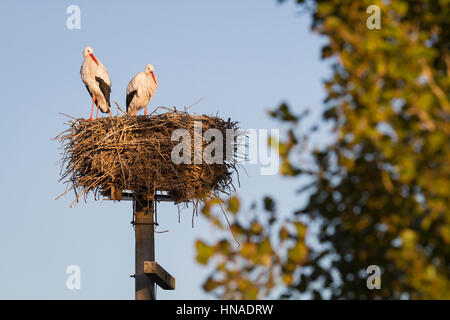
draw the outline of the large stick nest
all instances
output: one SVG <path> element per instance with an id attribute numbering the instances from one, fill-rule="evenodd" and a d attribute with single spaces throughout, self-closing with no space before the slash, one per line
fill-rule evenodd
<path id="1" fill-rule="evenodd" d="M 146 195 L 151 199 L 154 194 L 159 192 L 168 193 L 176 203 L 194 201 L 233 191 L 232 174 L 237 172 L 234 161 L 225 161 L 221 163 L 208 164 L 203 161 L 199 164 L 174 164 L 171 158 L 172 149 L 180 142 L 171 140 L 174 129 L 187 129 L 191 137 L 191 159 L 194 159 L 194 121 L 202 121 L 202 133 L 211 128 L 220 130 L 223 135 L 223 154 L 226 155 L 226 139 L 227 128 L 237 132 L 237 122 L 226 121 L 216 116 L 192 115 L 184 111 L 169 110 L 169 112 L 148 116 L 136 116 L 106 117 L 90 121 L 75 119 L 68 122 L 69 128 L 55 138 L 60 141 L 62 150 L 61 169 L 61 181 L 69 185 L 66 192 L 75 191 L 75 202 L 93 192 L 96 200 L 99 195 L 105 195 L 120 191 L 130 191 L 136 194 Z M 236 150 L 236 138 L 231 140 L 234 157 Z M 202 138 L 202 148 L 211 143 Z"/>

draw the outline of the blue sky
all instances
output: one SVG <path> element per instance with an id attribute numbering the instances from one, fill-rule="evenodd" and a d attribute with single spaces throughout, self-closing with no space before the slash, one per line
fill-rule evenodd
<path id="1" fill-rule="evenodd" d="M 142 70 L 147 63 L 154 64 L 160 87 L 150 105 L 150 111 L 156 106 L 187 106 L 203 98 L 191 111 L 199 113 L 216 114 L 239 121 L 242 128 L 278 128 L 279 124 L 269 119 L 265 112 L 287 100 L 298 112 L 307 108 L 316 113 L 321 107 L 324 95 L 322 81 L 328 73 L 326 64 L 319 61 L 322 40 L 310 31 L 309 14 L 297 15 L 298 9 L 292 4 L 279 5 L 276 0 L 188 1 L 2 1 L 0 5 L 1 60 L 2 115 L 0 119 L 0 134 L 2 154 L 0 165 L 0 299 L 134 299 L 134 280 L 128 276 L 134 273 L 134 233 L 130 224 L 132 210 L 130 202 L 87 201 L 69 209 L 73 194 L 54 200 L 66 188 L 59 182 L 59 146 L 52 138 L 65 129 L 66 118 L 58 113 L 65 113 L 77 117 L 89 117 L 90 97 L 80 79 L 79 70 L 83 59 L 82 50 L 87 45 L 92 46 L 96 55 L 108 69 L 112 82 L 111 100 L 124 106 L 126 85 L 133 75 Z M 217 235 L 203 218 L 195 218 L 195 228 L 191 227 L 191 209 L 182 210 L 180 224 L 176 207 L 171 204 L 161 204 L 158 208 L 160 229 L 170 231 L 156 236 L 156 260 L 177 279 L 176 291 L 158 290 L 158 299 L 212 299 L 200 289 L 209 269 L 195 263 L 194 242 L 198 237 L 212 241 Z M 260 176 L 258 165 L 248 165 L 241 175 L 241 186 L 238 191 L 245 207 L 266 193 L 280 199 L 280 209 L 284 212 L 301 205 L 302 198 L 293 196 L 298 182 L 274 176 Z M 67 290 L 66 285 L 66 268 L 72 264 L 81 266 L 81 290 Z M 81 30 L 66 29 L 66 7 L 76 3 L 81 9 Z"/>

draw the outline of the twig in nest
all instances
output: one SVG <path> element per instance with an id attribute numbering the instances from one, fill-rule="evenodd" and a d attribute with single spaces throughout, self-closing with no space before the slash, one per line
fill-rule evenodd
<path id="1" fill-rule="evenodd" d="M 120 111 L 124 114 L 126 115 L 127 113 L 124 111 L 122 109 L 117 102 L 114 102 L 117 107 L 119 110 Z"/>
<path id="2" fill-rule="evenodd" d="M 184 111 L 187 112 L 187 110 L 188 110 L 194 106 L 200 103 L 203 99 L 202 97 L 201 99 L 200 99 L 196 102 L 195 102 L 189 106 L 184 108 Z"/>
<path id="3" fill-rule="evenodd" d="M 238 244 L 238 247 L 240 247 L 240 243 L 237 239 L 231 227 L 231 225 L 225 211 L 222 206 L 222 200 L 220 200 L 219 205 L 221 209 L 221 210 L 225 217 L 229 227 L 229 229 L 234 239 Z"/>

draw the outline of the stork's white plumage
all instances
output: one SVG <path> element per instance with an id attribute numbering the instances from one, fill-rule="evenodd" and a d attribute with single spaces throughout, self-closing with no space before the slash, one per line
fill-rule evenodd
<path id="1" fill-rule="evenodd" d="M 82 80 L 92 98 L 92 103 L 90 119 L 92 121 L 94 102 L 97 106 L 96 119 L 98 116 L 98 108 L 104 113 L 110 112 L 110 101 L 111 83 L 109 75 L 105 67 L 94 55 L 92 47 L 86 46 L 83 52 L 84 60 L 80 72 Z"/>
<path id="2" fill-rule="evenodd" d="M 149 64 L 145 66 L 145 71 L 137 74 L 132 78 L 128 84 L 126 92 L 126 105 L 128 114 L 136 115 L 137 111 L 145 107 L 145 115 L 147 115 L 147 106 L 149 102 L 153 97 L 155 93 L 158 86 L 158 80 L 154 72 L 154 66 Z"/>

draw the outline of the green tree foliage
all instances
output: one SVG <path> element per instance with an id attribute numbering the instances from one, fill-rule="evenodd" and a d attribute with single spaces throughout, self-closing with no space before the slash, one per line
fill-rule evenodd
<path id="1" fill-rule="evenodd" d="M 231 229 L 241 246 L 236 245 L 232 236 L 225 236 L 213 245 L 197 241 L 198 262 L 212 265 L 214 269 L 203 288 L 219 297 L 250 299 L 278 295 L 287 299 L 302 296 L 316 298 L 370 299 L 377 298 L 450 299 L 450 0 L 378 1 L 335 0 L 329 1 L 316 0 L 311 2 L 297 1 L 300 6 L 307 6 L 312 13 L 313 21 L 312 29 L 327 38 L 328 42 L 322 49 L 322 58 L 333 60 L 333 74 L 325 83 L 327 95 L 322 118 L 332 125 L 336 141 L 325 147 L 314 149 L 312 156 L 313 168 L 305 168 L 296 160 L 314 132 L 301 132 L 303 117 L 297 115 L 285 104 L 270 113 L 272 117 L 290 126 L 287 136 L 280 144 L 281 174 L 287 176 L 308 177 L 309 183 L 300 190 L 309 194 L 306 205 L 287 217 L 278 214 L 275 200 L 265 196 L 261 207 L 255 204 L 248 210 L 240 208 L 237 196 L 227 200 Z M 206 205 L 202 212 L 220 229 L 227 230 L 219 210 L 213 210 L 222 205 L 218 199 Z M 377 264 L 382 269 L 381 290 L 368 290 L 366 267 Z M 377 5 L 381 10 L 381 29 L 370 30 L 366 26 L 368 5 Z"/>

